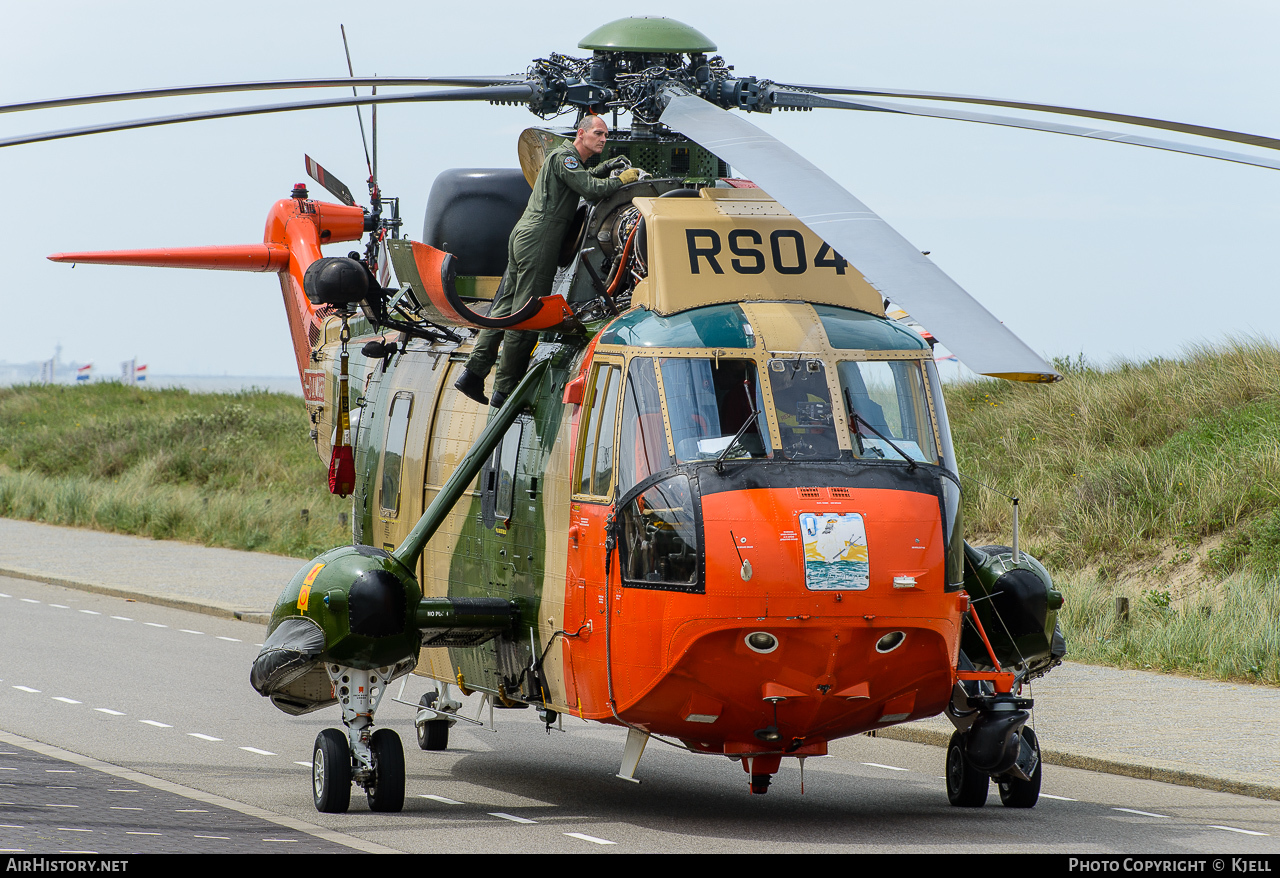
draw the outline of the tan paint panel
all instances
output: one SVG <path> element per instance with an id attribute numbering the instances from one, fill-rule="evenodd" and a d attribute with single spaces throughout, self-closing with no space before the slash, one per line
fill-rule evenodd
<path id="1" fill-rule="evenodd" d="M 647 281 L 636 286 L 631 302 L 665 315 L 710 304 L 763 300 L 811 302 L 853 308 L 878 315 L 884 314 L 882 297 L 851 264 L 844 267 L 842 273 L 833 265 L 816 264 L 825 242 L 760 190 L 702 189 L 698 198 L 638 198 L 634 201 L 645 218 L 649 244 Z M 834 262 L 835 253 L 828 248 L 822 262 Z M 802 241 L 802 254 L 796 241 Z"/>

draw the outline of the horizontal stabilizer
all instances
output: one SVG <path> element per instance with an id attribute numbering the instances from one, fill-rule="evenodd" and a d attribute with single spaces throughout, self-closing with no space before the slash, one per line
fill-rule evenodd
<path id="1" fill-rule="evenodd" d="M 290 253 L 285 245 L 261 243 L 259 244 L 178 248 L 165 248 L 68 253 L 56 253 L 47 258 L 52 261 L 66 263 L 107 264 L 152 267 L 166 267 L 260 272 L 285 270 L 289 267 Z"/>

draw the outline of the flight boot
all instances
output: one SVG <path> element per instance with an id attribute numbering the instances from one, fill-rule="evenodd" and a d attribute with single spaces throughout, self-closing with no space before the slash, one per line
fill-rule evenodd
<path id="1" fill-rule="evenodd" d="M 464 395 L 473 400 L 483 405 L 489 404 L 489 399 L 484 393 L 484 378 L 464 368 L 454 387 Z"/>

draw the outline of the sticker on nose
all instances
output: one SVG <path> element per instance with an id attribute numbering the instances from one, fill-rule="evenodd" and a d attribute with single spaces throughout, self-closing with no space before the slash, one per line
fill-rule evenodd
<path id="1" fill-rule="evenodd" d="M 806 587 L 810 590 L 866 590 L 869 586 L 869 559 L 864 519 L 857 513 L 817 513 L 803 512 L 798 516 L 804 546 Z"/>

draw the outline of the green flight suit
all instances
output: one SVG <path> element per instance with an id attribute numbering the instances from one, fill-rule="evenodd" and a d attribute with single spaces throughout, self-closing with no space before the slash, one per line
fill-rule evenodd
<path id="1" fill-rule="evenodd" d="M 532 299 L 548 295 L 557 270 L 560 249 L 581 197 L 595 203 L 622 187 L 620 179 L 608 177 L 609 170 L 600 164 L 588 170 L 571 141 L 550 152 L 541 168 L 525 211 L 513 230 L 508 242 L 508 263 L 500 291 L 489 313 L 491 317 L 505 317 L 517 311 Z M 487 329 L 480 332 L 465 368 L 483 380 L 497 360 L 498 371 L 494 386 L 494 392 L 510 395 L 526 371 L 539 332 Z M 498 357 L 499 343 L 502 347 L 500 361 Z"/>

